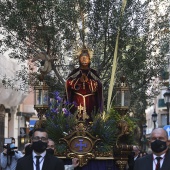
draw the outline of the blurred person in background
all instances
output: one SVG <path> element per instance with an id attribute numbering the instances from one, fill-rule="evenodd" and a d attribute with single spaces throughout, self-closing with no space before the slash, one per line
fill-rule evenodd
<path id="1" fill-rule="evenodd" d="M 46 151 L 48 152 L 46 153 L 49 153 L 53 155 L 55 152 L 55 144 L 53 140 L 52 139 L 48 139 L 48 143 Z M 78 158 L 73 158 L 72 161 L 72 165 L 65 165 L 65 170 L 72 170 L 78 166 L 79 164 Z"/>
<path id="2" fill-rule="evenodd" d="M 17 163 L 18 159 L 19 159 L 24 156 L 23 155 L 20 151 L 19 152 L 16 146 L 15 145 L 15 140 L 12 136 L 11 138 L 11 143 L 9 143 L 6 145 L 4 145 L 4 149 L 0 156 L 0 164 L 2 168 L 2 170 L 15 170 Z"/>
<path id="3" fill-rule="evenodd" d="M 134 168 L 135 161 L 139 158 L 140 158 L 140 151 L 138 147 L 137 146 L 133 146 L 133 150 L 129 156 L 128 157 L 128 168 L 126 169 L 131 170 L 135 169 Z"/>

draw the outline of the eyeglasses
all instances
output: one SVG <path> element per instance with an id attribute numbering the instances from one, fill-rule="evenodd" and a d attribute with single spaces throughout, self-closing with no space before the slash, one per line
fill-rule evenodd
<path id="1" fill-rule="evenodd" d="M 32 138 L 34 140 L 32 141 L 37 141 L 41 140 L 43 142 L 47 142 L 49 140 L 47 139 L 49 138 L 36 136 Z"/>

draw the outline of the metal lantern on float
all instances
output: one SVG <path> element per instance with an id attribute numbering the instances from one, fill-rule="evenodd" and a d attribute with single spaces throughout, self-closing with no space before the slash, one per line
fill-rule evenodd
<path id="1" fill-rule="evenodd" d="M 42 120 L 43 116 L 48 109 L 49 105 L 49 88 L 45 82 L 44 80 L 40 80 L 38 85 L 34 86 L 34 108 L 37 112 L 38 114 L 39 120 Z"/>
<path id="2" fill-rule="evenodd" d="M 121 115 L 126 114 L 127 110 L 128 111 L 130 103 L 130 93 L 128 85 L 126 83 L 125 84 L 126 78 L 127 77 L 123 76 L 120 78 L 120 82 L 117 83 L 114 88 L 114 101 L 113 99 L 114 105 L 114 109 L 118 111 L 118 113 L 123 114 Z"/>

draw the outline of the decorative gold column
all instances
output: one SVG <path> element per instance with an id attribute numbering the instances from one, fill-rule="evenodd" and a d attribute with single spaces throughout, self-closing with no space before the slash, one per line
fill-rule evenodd
<path id="1" fill-rule="evenodd" d="M 124 170 L 128 162 L 128 156 L 133 149 L 133 146 L 131 145 L 118 145 L 115 149 L 114 147 L 113 154 L 114 158 L 115 158 L 116 163 L 119 168 L 119 170 Z"/>

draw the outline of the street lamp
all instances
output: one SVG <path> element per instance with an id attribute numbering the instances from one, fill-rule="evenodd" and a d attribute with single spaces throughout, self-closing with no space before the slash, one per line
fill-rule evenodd
<path id="1" fill-rule="evenodd" d="M 143 135 L 146 135 L 146 131 L 147 125 L 145 124 L 146 125 L 142 125 L 143 129 Z"/>
<path id="2" fill-rule="evenodd" d="M 156 127 L 157 115 L 157 114 L 154 109 L 154 113 L 152 115 L 152 120 L 154 123 L 154 130 Z"/>
<path id="3" fill-rule="evenodd" d="M 143 130 L 143 151 L 146 151 L 146 131 L 147 125 L 145 123 L 143 126 L 142 124 Z"/>
<path id="4" fill-rule="evenodd" d="M 167 125 L 169 125 L 169 115 L 170 101 L 170 87 L 168 87 L 168 88 L 164 94 L 164 103 L 166 104 L 167 108 Z"/>

